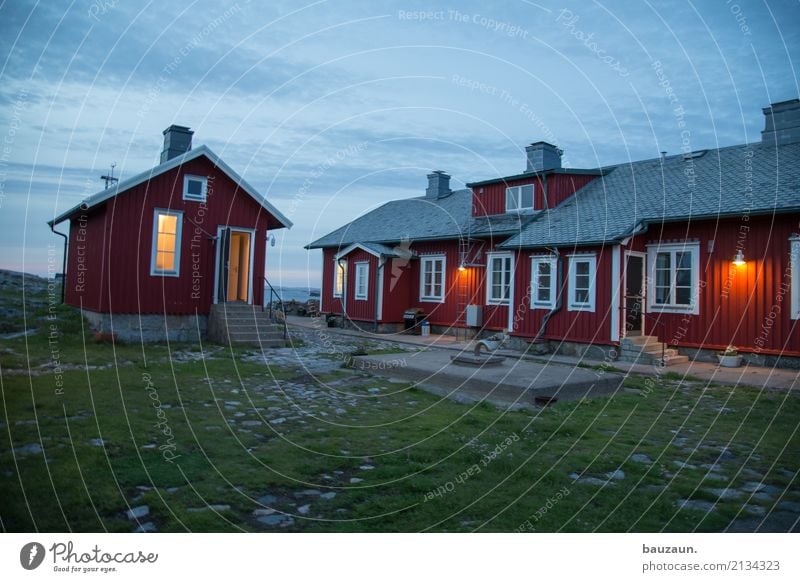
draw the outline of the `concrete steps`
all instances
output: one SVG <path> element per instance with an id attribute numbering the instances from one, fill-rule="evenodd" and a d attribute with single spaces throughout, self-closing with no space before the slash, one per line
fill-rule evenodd
<path id="1" fill-rule="evenodd" d="M 667 366 L 675 364 L 689 362 L 689 356 L 679 355 L 676 349 L 667 348 L 654 336 L 630 336 L 620 341 L 620 347 L 619 360 L 626 362 L 650 365 L 660 365 Z M 662 360 L 662 348 L 663 350 L 663 363 Z"/>
<path id="2" fill-rule="evenodd" d="M 263 311 L 260 307 L 243 304 L 229 303 L 212 305 L 209 319 L 208 335 L 211 340 L 226 345 L 251 345 L 265 347 L 283 347 L 287 345 L 284 335 L 282 324 L 277 323 L 270 319 L 268 312 Z"/>

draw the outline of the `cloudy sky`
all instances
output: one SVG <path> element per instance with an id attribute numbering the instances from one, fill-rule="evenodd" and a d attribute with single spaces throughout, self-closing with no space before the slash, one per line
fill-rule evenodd
<path id="1" fill-rule="evenodd" d="M 539 3 L 517 0 L 500 3 L 340 1 L 294 2 L 140 2 L 112 0 L 37 3 L 13 0 L 0 5 L 0 268 L 45 273 L 49 245 L 61 245 L 44 222 L 103 186 L 99 178 L 114 163 L 124 179 L 158 164 L 163 129 L 173 123 L 192 126 L 196 144 L 206 143 L 296 223 L 292 230 L 281 234 L 270 261 L 270 277 L 285 285 L 320 285 L 320 251 L 306 252 L 302 246 L 389 199 L 422 195 L 430 169 L 450 172 L 456 185 L 524 170 L 524 145 L 542 139 L 559 144 L 570 167 L 590 167 L 658 156 L 659 152 L 703 149 L 760 140 L 764 105 L 800 96 L 796 66 L 800 55 L 800 5 L 797 1 L 613 2 Z"/>

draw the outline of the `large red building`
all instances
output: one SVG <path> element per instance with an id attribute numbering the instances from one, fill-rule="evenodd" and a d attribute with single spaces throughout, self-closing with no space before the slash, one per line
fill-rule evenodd
<path id="1" fill-rule="evenodd" d="M 527 169 L 521 174 L 466 184 L 469 189 L 452 191 L 445 173 L 431 173 L 425 196 L 391 201 L 307 246 L 323 250 L 322 311 L 368 329 L 399 330 L 404 326 L 403 312 L 410 308 L 422 310 L 435 331 L 454 333 L 508 332 L 520 348 L 539 343 L 554 351 L 610 357 L 646 357 L 666 363 L 680 359 L 679 352 L 704 359 L 732 344 L 752 362 L 790 364 L 800 357 L 800 250 L 800 100 L 791 100 L 764 108 L 765 128 L 759 143 L 690 152 L 589 170 L 561 168 L 561 151 L 542 141 L 527 147 Z M 670 350 L 642 349 L 642 345 Z"/>
<path id="2" fill-rule="evenodd" d="M 96 329 L 124 339 L 196 339 L 205 332 L 212 304 L 234 302 L 259 306 L 263 301 L 267 243 L 270 231 L 291 226 L 291 222 L 205 145 L 192 149 L 192 132 L 186 127 L 173 125 L 164 131 L 164 145 L 160 165 L 99 192 L 49 222 L 51 228 L 64 221 L 70 221 L 65 278 L 65 301 L 81 309 Z"/>

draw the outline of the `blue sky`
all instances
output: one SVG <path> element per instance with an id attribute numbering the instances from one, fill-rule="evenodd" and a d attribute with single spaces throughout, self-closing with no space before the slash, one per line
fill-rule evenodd
<path id="1" fill-rule="evenodd" d="M 570 167 L 592 167 L 658 156 L 659 152 L 703 149 L 760 140 L 764 105 L 800 96 L 796 66 L 800 55 L 800 5 L 796 2 L 528 2 L 369 2 L 365 1 L 141 3 L 119 0 L 32 3 L 16 0 L 0 6 L 0 268 L 45 273 L 49 246 L 61 244 L 44 222 L 102 187 L 99 177 L 114 161 L 123 178 L 155 166 L 162 146 L 161 130 L 173 123 L 192 126 L 196 144 L 207 144 L 296 223 L 291 231 L 282 231 L 268 261 L 270 278 L 283 285 L 320 285 L 321 255 L 302 246 L 389 199 L 422 195 L 430 169 L 451 172 L 454 185 L 524 171 L 524 145 L 542 139 L 557 143 Z"/>

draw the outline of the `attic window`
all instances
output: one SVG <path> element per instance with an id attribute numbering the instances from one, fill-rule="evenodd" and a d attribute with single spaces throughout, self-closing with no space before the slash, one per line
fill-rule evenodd
<path id="1" fill-rule="evenodd" d="M 183 199 L 188 201 L 205 202 L 207 195 L 207 178 L 202 176 L 190 175 L 184 175 L 183 195 Z"/>
<path id="2" fill-rule="evenodd" d="M 534 206 L 534 186 L 532 184 L 520 186 L 510 187 L 506 188 L 505 199 L 505 209 L 507 213 L 514 212 L 518 212 L 526 210 L 532 210 Z"/>

